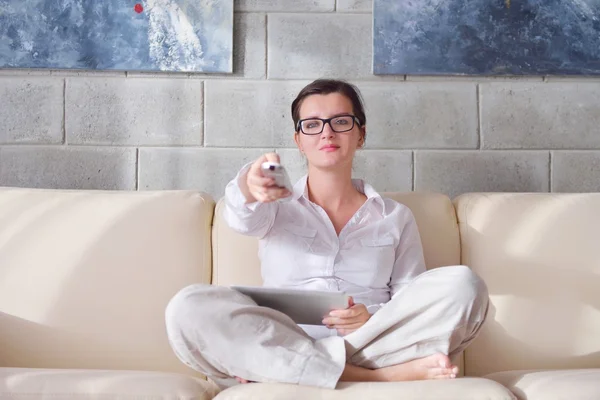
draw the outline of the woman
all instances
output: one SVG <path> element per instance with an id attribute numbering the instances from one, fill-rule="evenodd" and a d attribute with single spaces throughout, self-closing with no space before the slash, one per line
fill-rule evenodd
<path id="1" fill-rule="evenodd" d="M 274 310 L 260 308 L 249 298 L 225 287 L 194 285 L 179 291 L 167 308 L 167 330 L 173 350 L 183 362 L 225 386 L 236 381 L 283 382 L 334 388 L 338 381 L 394 381 L 455 378 L 459 370 L 452 362 L 476 336 L 487 314 L 488 296 L 484 283 L 464 265 L 426 271 L 420 238 L 413 215 L 408 208 L 392 200 L 382 198 L 369 184 L 350 178 L 355 151 L 364 146 L 366 135 L 366 116 L 357 88 L 342 81 L 317 80 L 303 89 L 292 104 L 296 144 L 308 162 L 308 174 L 295 185 L 292 193 L 274 186 L 272 180 L 261 174 L 260 165 L 265 161 L 279 161 L 277 154 L 266 154 L 242 169 L 226 188 L 225 218 L 230 226 L 240 233 L 259 237 L 262 274 L 265 286 L 342 291 L 353 297 L 347 309 L 333 311 L 323 321 L 323 326 L 296 326 L 290 318 Z"/>

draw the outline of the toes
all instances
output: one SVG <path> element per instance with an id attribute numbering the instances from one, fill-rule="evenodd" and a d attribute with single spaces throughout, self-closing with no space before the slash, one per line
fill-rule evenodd
<path id="1" fill-rule="evenodd" d="M 439 377 L 443 376 L 447 376 L 449 377 L 452 375 L 456 376 L 456 374 L 449 368 L 433 368 L 428 371 L 429 378 L 441 379 Z"/>
<path id="2" fill-rule="evenodd" d="M 444 369 L 448 369 L 452 371 L 448 373 L 458 374 L 459 370 L 457 366 L 451 364 L 449 357 L 446 356 L 442 354 L 440 354 L 440 358 L 438 362 L 439 366 Z"/>
<path id="3" fill-rule="evenodd" d="M 447 379 L 452 379 L 456 378 L 456 375 L 454 374 L 441 374 L 443 375 L 438 375 L 432 378 L 434 379 L 438 379 L 442 380 Z"/>

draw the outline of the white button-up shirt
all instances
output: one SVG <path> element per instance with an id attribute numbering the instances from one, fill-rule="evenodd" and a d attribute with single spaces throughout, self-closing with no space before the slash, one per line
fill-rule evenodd
<path id="1" fill-rule="evenodd" d="M 372 315 L 404 286 L 425 270 L 422 245 L 415 220 L 409 208 L 390 199 L 383 198 L 369 185 L 358 179 L 353 180 L 354 186 L 367 197 L 366 201 L 338 234 L 326 212 L 319 206 L 308 199 L 306 175 L 296 183 L 290 201 L 245 204 L 246 200 L 238 185 L 238 177 L 249 168 L 247 164 L 227 186 L 225 196 L 226 204 L 224 216 L 229 226 L 239 233 L 259 237 L 259 255 L 264 286 L 333 291 L 341 291 L 351 296 L 356 304 L 363 303 Z M 336 334 L 336 330 L 321 326 L 301 326 L 311 337 L 318 338 Z"/>

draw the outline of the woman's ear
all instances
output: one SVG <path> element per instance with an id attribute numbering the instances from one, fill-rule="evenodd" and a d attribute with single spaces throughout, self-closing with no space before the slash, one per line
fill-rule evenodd
<path id="1" fill-rule="evenodd" d="M 294 140 L 297 146 L 301 153 L 304 153 L 304 151 L 301 145 L 299 138 L 299 133 L 296 131 L 294 134 Z"/>
<path id="2" fill-rule="evenodd" d="M 360 148 L 364 147 L 365 143 L 366 134 L 366 130 L 364 126 L 362 127 L 361 128 L 361 135 L 359 139 L 358 146 L 358 148 Z"/>

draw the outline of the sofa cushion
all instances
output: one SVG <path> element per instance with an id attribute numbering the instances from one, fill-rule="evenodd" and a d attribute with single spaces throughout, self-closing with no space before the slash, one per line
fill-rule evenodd
<path id="1" fill-rule="evenodd" d="M 277 400 L 281 399 L 294 400 L 318 399 L 323 400 L 418 400 L 511 400 L 516 399 L 508 389 L 493 381 L 481 378 L 462 378 L 458 379 L 442 381 L 438 380 L 389 383 L 340 383 L 335 390 L 304 386 L 280 384 L 248 384 L 235 386 L 224 391 L 216 396 L 214 400 L 237 400 L 248 399 Z"/>
<path id="2" fill-rule="evenodd" d="M 516 395 L 519 400 L 595 400 L 600 399 L 600 369 L 582 369 L 580 370 L 525 371 L 511 371 L 494 373 L 486 376 L 486 378 L 496 381 L 507 387 Z"/>
<path id="3" fill-rule="evenodd" d="M 394 199 L 410 208 L 414 215 L 418 226 L 423 244 L 426 264 L 428 269 L 443 266 L 456 265 L 460 263 L 460 240 L 454 207 L 447 196 L 435 193 L 382 193 L 382 196 Z M 213 231 L 213 283 L 225 286 L 234 284 L 243 285 L 262 285 L 258 252 L 258 240 L 253 237 L 244 236 L 235 232 L 229 228 L 222 217 L 224 202 L 221 198 L 216 207 Z"/>
<path id="4" fill-rule="evenodd" d="M 463 263 L 468 265 L 484 279 L 489 289 L 491 302 L 488 318 L 478 337 L 465 351 L 466 374 L 480 376 L 495 372 L 512 370 L 592 368 L 600 365 L 600 248 L 600 194 L 524 194 L 497 193 L 462 195 L 455 200 L 460 227 Z"/>
<path id="5" fill-rule="evenodd" d="M 214 384 L 205 380 L 188 376 L 170 373 L 129 371 L 73 370 L 48 369 L 0 368 L 0 398 L 31 400 L 42 399 L 62 400 L 109 399 L 132 400 L 148 399 L 159 400 L 211 400 L 218 391 Z"/>
<path id="6" fill-rule="evenodd" d="M 210 246 L 210 227 L 215 203 L 211 198 L 195 192 L 128 192 L 72 191 L 0 188 L 0 367 L 132 369 L 180 372 L 193 372 L 176 358 L 167 341 L 163 312 L 171 297 L 180 289 L 192 283 L 210 282 L 211 251 Z"/>

